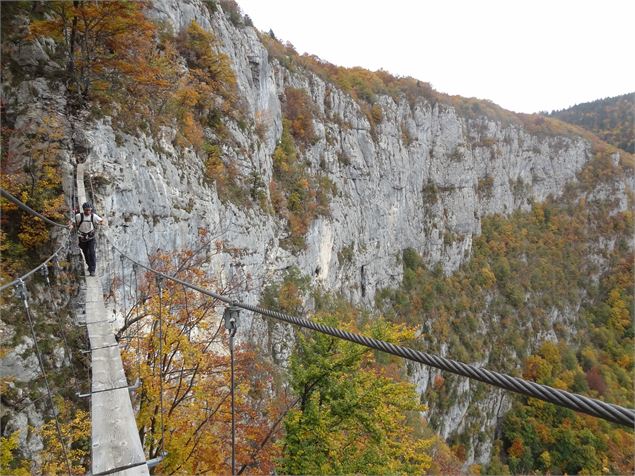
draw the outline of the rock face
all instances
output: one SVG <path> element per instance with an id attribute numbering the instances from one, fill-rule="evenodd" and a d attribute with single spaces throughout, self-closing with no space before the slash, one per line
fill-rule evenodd
<path id="1" fill-rule="evenodd" d="M 194 21 L 215 35 L 224 53 L 230 58 L 250 125 L 242 130 L 230 121 L 226 124 L 243 154 L 229 150 L 243 177 L 256 172 L 267 185 L 273 174 L 272 155 L 282 133 L 282 98 L 288 87 L 305 90 L 315 109 L 313 125 L 318 139 L 302 153 L 311 171 L 326 174 L 338 189 L 330 204 L 330 216 L 314 219 L 306 236 L 306 249 L 294 254 L 280 245 L 288 233 L 285 222 L 255 207 L 245 208 L 220 200 L 214 185 L 204 178 L 202 159 L 193 151 L 174 147 L 175 131 L 165 128 L 160 136 L 134 136 L 115 131 L 107 118 L 74 126 L 62 121 L 70 143 L 80 144 L 71 154 L 75 159 L 86 157 L 97 212 L 108 219 L 107 234 L 120 250 L 143 261 L 155 251 L 200 247 L 197 230 L 204 228 L 224 242 L 219 254 L 211 248 L 207 271 L 224 285 L 238 283 L 235 299 L 257 304 L 262 289 L 294 265 L 313 279 L 313 284 L 341 293 L 357 304 L 372 306 L 377 289 L 399 285 L 402 276 L 401 257 L 403 248 L 415 248 L 429 264 L 440 263 L 449 274 L 470 256 L 473 236 L 479 234 L 481 216 L 529 208 L 530 202 L 558 196 L 591 157 L 590 143 L 579 137 L 533 135 L 518 125 L 495 121 L 485 116 L 462 116 L 450 105 L 421 98 L 414 103 L 381 95 L 377 100 L 383 119 L 373 126 L 357 102 L 349 95 L 306 70 L 291 71 L 269 57 L 254 28 L 232 25 L 218 5 L 212 14 L 199 0 L 179 1 L 155 0 L 147 14 L 172 25 L 176 33 Z M 472 461 L 488 461 L 491 450 L 492 430 L 508 404 L 502 392 L 494 391 L 477 405 L 483 410 L 482 432 L 491 436 L 475 440 Z M 262 319 L 253 320 L 246 335 L 283 359 L 289 346 L 277 340 L 290 338 L 290 329 L 268 333 Z M 58 96 L 55 84 L 41 78 L 24 85 L 12 95 L 18 104 L 36 103 Z M 462 429 L 463 417 L 469 403 L 469 382 L 460 383 L 459 393 L 467 396 L 446 417 L 439 431 L 445 436 Z M 108 272 L 121 264 L 110 244 L 101 239 L 98 257 Z M 419 367 L 411 376 L 423 394 L 435 371 Z M 264 133 L 256 134 L 257 123 L 265 124 Z M 41 49 L 32 61 L 41 61 Z M 71 180 L 64 181 L 71 191 Z M 101 278 L 108 284 L 111 276 Z"/>
<path id="2" fill-rule="evenodd" d="M 194 20 L 213 32 L 232 61 L 240 91 L 254 124 L 259 116 L 268 118 L 265 138 L 235 130 L 235 139 L 248 154 L 236 157 L 242 174 L 259 173 L 267 184 L 272 176 L 272 155 L 283 128 L 280 99 L 286 87 L 303 88 L 316 106 L 314 126 L 318 140 L 303 153 L 312 170 L 325 172 L 338 189 L 331 201 L 331 217 L 315 219 L 306 237 L 307 249 L 296 255 L 279 246 L 287 232 L 283 222 L 255 208 L 245 209 L 219 202 L 214 187 L 205 183 L 200 158 L 191 152 L 174 149 L 168 130 L 163 137 L 118 137 L 105 120 L 85 130 L 92 145 L 88 165 L 97 183 L 98 208 L 109 218 L 111 236 L 138 257 L 159 249 L 175 249 L 196 244 L 196 228 L 202 226 L 221 234 L 228 247 L 241 249 L 240 260 L 222 253 L 209 266 L 226 274 L 228 266 L 254 277 L 251 286 L 255 291 L 279 272 L 294 264 L 325 288 L 342 292 L 357 303 L 372 304 L 376 289 L 400 283 L 400 251 L 408 246 L 419 251 L 430 263 L 442 263 L 448 273 L 457 268 L 471 252 L 472 235 L 480 233 L 480 217 L 528 207 L 529 201 L 559 195 L 590 157 L 590 145 L 581 138 L 533 136 L 516 125 L 503 125 L 484 116 L 472 120 L 458 115 L 454 107 L 421 99 L 412 107 L 405 99 L 398 102 L 387 96 L 379 98 L 383 119 L 374 129 L 357 103 L 348 95 L 307 71 L 290 72 L 275 61 L 270 61 L 253 27 L 235 28 L 218 10 L 213 16 L 198 2 L 155 1 L 151 15 L 172 23 L 176 32 Z M 338 260 L 338 253 L 348 246 L 353 252 L 345 262 Z"/>

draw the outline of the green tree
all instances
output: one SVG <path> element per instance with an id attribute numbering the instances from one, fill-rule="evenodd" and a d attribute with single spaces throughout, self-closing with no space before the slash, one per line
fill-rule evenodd
<path id="1" fill-rule="evenodd" d="M 431 456 L 426 452 L 433 440 L 421 438 L 412 424 L 419 424 L 418 412 L 425 409 L 419 402 L 413 386 L 400 381 L 396 363 L 379 365 L 377 360 L 388 360 L 385 355 L 377 354 L 364 347 L 318 333 L 299 336 L 296 350 L 291 359 L 290 383 L 297 398 L 297 406 L 288 413 L 285 420 L 286 436 L 282 442 L 283 454 L 277 470 L 286 474 L 350 474 L 423 473 L 431 466 Z M 355 313 L 349 306 L 341 305 L 332 312 L 321 312 L 314 318 L 319 322 L 351 331 L 357 331 L 353 318 Z M 392 341 L 413 337 L 405 328 L 387 324 L 381 320 L 362 327 L 362 331 L 374 337 Z"/>

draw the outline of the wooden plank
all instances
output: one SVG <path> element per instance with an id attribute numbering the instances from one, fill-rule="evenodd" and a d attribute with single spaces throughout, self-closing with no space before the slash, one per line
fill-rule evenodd
<path id="1" fill-rule="evenodd" d="M 128 389 L 115 389 L 128 385 L 124 371 L 118 346 L 97 349 L 92 352 L 92 384 L 91 409 L 92 431 L 92 473 L 94 474 L 145 461 L 145 457 L 139 437 Z M 88 323 L 98 322 L 87 326 L 92 349 L 116 343 L 103 302 L 100 281 L 95 277 L 86 277 L 87 289 L 86 318 Z M 147 465 L 144 465 L 126 470 L 126 474 L 149 474 Z"/>

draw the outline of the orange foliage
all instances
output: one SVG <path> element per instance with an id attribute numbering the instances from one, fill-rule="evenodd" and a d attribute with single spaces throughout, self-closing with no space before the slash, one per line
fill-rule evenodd
<path id="1" fill-rule="evenodd" d="M 156 26 L 143 15 L 144 2 L 116 1 L 93 2 L 85 1 L 67 2 L 62 1 L 46 3 L 47 15 L 45 19 L 33 21 L 31 25 L 31 37 L 52 36 L 63 48 L 67 65 L 66 69 L 70 77 L 69 88 L 77 100 L 96 99 L 106 106 L 114 99 L 119 99 L 121 104 L 126 104 L 126 115 L 133 111 L 148 116 L 152 115 L 147 105 L 154 104 L 153 99 L 169 88 L 174 81 L 175 73 L 173 58 L 169 49 L 160 53 L 155 47 Z"/>
<path id="2" fill-rule="evenodd" d="M 295 88 L 287 88 L 285 91 L 285 100 L 283 104 L 285 117 L 289 120 L 290 131 L 294 138 L 298 140 L 303 144 L 308 144 L 312 142 L 316 139 L 312 121 L 313 115 L 313 106 L 310 99 L 304 90 Z"/>
<path id="3" fill-rule="evenodd" d="M 524 449 L 523 443 L 521 439 L 515 438 L 511 446 L 508 450 L 508 454 L 513 457 L 518 458 L 520 458 L 523 454 L 525 450 Z"/>
<path id="4" fill-rule="evenodd" d="M 220 303 L 168 280 L 162 282 L 163 292 L 160 301 L 153 274 L 140 287 L 140 295 L 145 296 L 129 314 L 140 318 L 137 322 L 129 321 L 126 326 L 127 331 L 137 330 L 140 340 L 131 340 L 132 344 L 124 354 L 128 375 L 141 375 L 142 387 L 138 395 L 139 414 L 137 419 L 143 444 L 151 458 L 157 456 L 164 445 L 168 454 L 157 470 L 163 474 L 179 473 L 190 474 L 205 472 L 221 474 L 229 472 L 231 452 L 230 372 L 227 336 L 215 307 Z M 271 397 L 278 392 L 273 368 L 245 343 L 235 349 L 237 468 L 244 473 L 272 473 L 279 451 L 274 445 L 280 430 L 280 421 L 290 405 L 285 399 Z M 215 286 L 198 267 L 202 262 L 190 250 L 174 256 L 159 253 L 150 260 L 154 268 L 170 275 L 179 268 L 179 278 L 213 290 Z M 165 440 L 161 442 L 161 380 L 163 388 L 163 419 L 165 427 Z"/>

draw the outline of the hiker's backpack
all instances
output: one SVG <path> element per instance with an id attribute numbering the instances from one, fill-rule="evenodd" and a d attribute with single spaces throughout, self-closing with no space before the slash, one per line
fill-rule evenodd
<path id="1" fill-rule="evenodd" d="M 95 236 L 95 229 L 93 217 L 93 213 L 91 211 L 90 219 L 92 230 L 88 232 L 83 232 L 79 231 L 80 226 L 84 221 L 85 216 L 84 213 L 80 213 L 81 217 L 80 222 L 77 224 L 79 241 L 82 242 L 87 242 L 92 240 Z"/>

